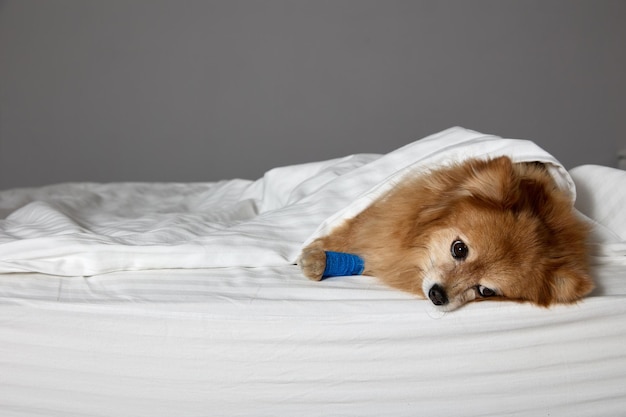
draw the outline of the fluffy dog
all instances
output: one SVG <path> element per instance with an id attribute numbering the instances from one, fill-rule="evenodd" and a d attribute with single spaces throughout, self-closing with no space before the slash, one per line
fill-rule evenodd
<path id="1" fill-rule="evenodd" d="M 365 264 L 364 274 L 377 277 L 390 286 L 431 300 L 434 305 L 445 311 L 453 310 L 471 301 L 492 300 L 510 300 L 533 303 L 540 306 L 575 302 L 594 289 L 589 274 L 587 244 L 588 227 L 574 212 L 570 199 L 556 184 L 546 168 L 541 163 L 513 163 L 507 156 L 488 160 L 470 159 L 462 163 L 438 169 L 403 181 L 359 214 L 304 248 L 299 263 L 304 274 L 312 280 L 321 280 L 326 261 L 325 251 L 347 252 L 361 256 Z"/>

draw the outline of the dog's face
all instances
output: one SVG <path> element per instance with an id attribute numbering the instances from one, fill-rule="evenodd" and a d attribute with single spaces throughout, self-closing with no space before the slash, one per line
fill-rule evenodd
<path id="1" fill-rule="evenodd" d="M 446 311 L 453 310 L 470 301 L 489 300 L 503 300 L 526 301 L 542 306 L 573 302 L 590 292 L 593 286 L 588 274 L 586 247 L 587 227 L 576 217 L 566 196 L 559 192 L 541 167 L 512 165 L 506 157 L 491 161 L 481 162 L 462 173 L 456 180 L 458 184 L 445 190 L 440 189 L 438 200 L 429 206 L 428 220 L 420 226 L 422 230 L 412 237 L 421 277 L 421 291 L 439 308 Z"/>
<path id="2" fill-rule="evenodd" d="M 550 239 L 544 233 L 541 222 L 533 218 L 515 218 L 497 213 L 474 213 L 475 218 L 458 219 L 456 225 L 434 232 L 427 246 L 428 260 L 421 268 L 423 272 L 422 291 L 434 304 L 443 310 L 453 310 L 470 301 L 497 300 L 529 301 L 542 306 L 547 306 L 555 302 L 570 302 L 579 299 L 592 288 L 583 265 L 577 266 L 568 261 L 563 262 L 559 253 L 545 245 Z"/>

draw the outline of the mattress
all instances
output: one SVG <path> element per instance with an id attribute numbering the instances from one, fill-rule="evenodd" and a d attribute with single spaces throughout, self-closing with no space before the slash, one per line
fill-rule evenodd
<path id="1" fill-rule="evenodd" d="M 432 414 L 454 416 L 548 415 L 553 416 L 623 415 L 626 405 L 626 220 L 626 172 L 602 166 L 583 166 L 567 171 L 555 158 L 530 141 L 507 139 L 454 127 L 384 155 L 355 155 L 321 162 L 277 168 L 255 181 L 235 180 L 207 183 L 73 183 L 0 192 L 0 416 L 274 416 L 279 415 L 328 416 L 411 416 Z M 319 283 L 306 280 L 295 264 L 302 245 L 356 214 L 403 177 L 471 156 L 495 156 L 505 154 L 518 161 L 546 162 L 559 185 L 569 192 L 579 211 L 592 225 L 593 274 L 597 288 L 588 298 L 574 305 L 543 308 L 517 303 L 474 303 L 452 313 L 441 313 L 429 302 L 383 286 L 372 276 L 337 277 Z"/>

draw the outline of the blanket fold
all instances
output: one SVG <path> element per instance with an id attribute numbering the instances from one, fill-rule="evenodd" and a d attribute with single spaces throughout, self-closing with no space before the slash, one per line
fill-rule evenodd
<path id="1" fill-rule="evenodd" d="M 0 273 L 33 272 L 65 276 L 83 276 L 126 270 L 181 268 L 255 267 L 294 264 L 302 245 L 326 233 L 339 223 L 357 214 L 406 175 L 412 175 L 439 165 L 457 162 L 470 157 L 484 158 L 508 155 L 516 162 L 537 161 L 545 163 L 560 186 L 575 198 L 574 182 L 562 165 L 552 156 L 530 141 L 503 138 L 455 127 L 414 142 L 386 155 L 359 154 L 333 160 L 276 168 L 255 181 L 235 180 L 207 183 L 120 183 L 114 184 L 70 183 L 37 188 L 0 191 Z"/>

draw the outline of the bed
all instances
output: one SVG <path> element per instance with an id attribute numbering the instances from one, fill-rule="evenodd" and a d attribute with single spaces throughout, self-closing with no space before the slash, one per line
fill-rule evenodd
<path id="1" fill-rule="evenodd" d="M 626 399 L 626 171 L 588 164 L 568 171 L 554 158 L 531 141 L 506 139 L 457 127 L 437 133 L 385 155 L 358 154 L 336 159 L 273 169 L 256 181 L 234 180 L 205 183 L 72 183 L 0 191 L 0 415 L 5 416 L 382 416 L 554 416 L 625 415 Z M 429 302 L 383 286 L 372 276 L 337 277 L 316 284 L 303 277 L 296 265 L 301 246 L 355 214 L 404 176 L 471 156 L 486 157 L 504 154 L 518 161 L 545 162 L 560 186 L 569 192 L 578 209 L 594 227 L 591 239 L 593 271 L 597 289 L 580 303 L 546 309 L 518 303 L 474 303 L 452 313 L 439 313 Z"/>

